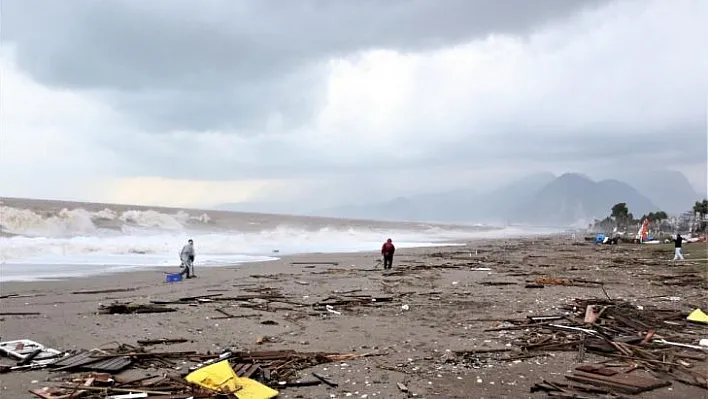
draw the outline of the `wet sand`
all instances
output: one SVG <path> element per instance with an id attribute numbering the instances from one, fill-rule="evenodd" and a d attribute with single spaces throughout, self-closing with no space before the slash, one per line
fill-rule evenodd
<path id="1" fill-rule="evenodd" d="M 501 325 L 499 320 L 560 313 L 559 307 L 575 298 L 598 298 L 606 296 L 598 287 L 548 286 L 543 289 L 525 289 L 525 281 L 541 275 L 603 282 L 609 296 L 630 299 L 642 305 L 657 304 L 666 309 L 690 311 L 699 306 L 708 309 L 705 281 L 681 286 L 661 284 L 666 275 L 706 274 L 705 244 L 687 244 L 687 262 L 668 263 L 673 249 L 662 246 L 598 246 L 561 237 L 515 240 L 475 241 L 463 246 L 398 250 L 392 273 L 383 273 L 376 253 L 318 254 L 286 257 L 278 261 L 221 268 L 197 268 L 198 279 L 165 284 L 165 269 L 59 281 L 0 284 L 0 295 L 20 294 L 29 296 L 0 300 L 2 312 L 40 312 L 39 316 L 5 316 L 0 323 L 1 340 L 28 338 L 60 350 L 89 349 L 117 342 L 133 344 L 139 339 L 188 338 L 188 343 L 155 347 L 167 351 L 192 350 L 218 352 L 224 349 L 249 350 L 293 349 L 297 351 L 355 353 L 379 352 L 383 355 L 339 363 L 324 364 L 300 373 L 304 376 L 315 370 L 340 383 L 338 387 L 319 386 L 281 389 L 281 398 L 369 397 L 404 398 L 395 383 L 403 382 L 419 397 L 464 398 L 529 398 L 546 396 L 528 392 L 531 386 L 542 379 L 562 380 L 564 375 L 577 365 L 574 352 L 559 352 L 514 362 L 494 361 L 471 367 L 455 360 L 452 351 L 511 347 L 522 331 L 483 331 Z M 219 302 L 177 306 L 178 312 L 158 314 L 109 315 L 97 314 L 98 305 L 119 301 L 146 303 L 152 300 L 220 293 L 227 297 L 268 290 L 284 294 L 291 303 L 273 303 L 267 312 Z M 394 297 L 393 301 L 371 306 L 338 309 L 341 315 L 325 312 L 314 314 L 309 305 L 341 292 Z M 28 398 L 27 389 L 42 387 L 50 373 L 44 370 L 0 375 L 2 398 Z M 705 397 L 706 390 L 674 382 L 671 386 L 635 396 L 644 398 Z M 132 287 L 133 291 L 104 294 L 76 294 L 72 292 Z M 220 319 L 216 308 L 224 308 L 234 315 L 254 315 L 242 318 Z M 506 282 L 510 285 L 483 285 L 487 282 Z M 678 296 L 682 299 L 670 301 L 660 296 Z M 269 337 L 268 342 L 257 344 L 258 337 Z M 588 354 L 586 362 L 601 359 Z M 275 324 L 260 324 L 267 319 Z M 292 262 L 315 262 L 309 265 Z"/>

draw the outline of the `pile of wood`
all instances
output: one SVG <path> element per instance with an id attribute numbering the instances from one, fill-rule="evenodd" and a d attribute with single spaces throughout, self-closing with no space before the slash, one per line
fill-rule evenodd
<path id="1" fill-rule="evenodd" d="M 311 305 L 314 310 L 326 310 L 327 306 L 347 309 L 351 309 L 355 307 L 368 306 L 377 306 L 380 304 L 393 302 L 395 298 L 392 296 L 376 296 L 366 295 L 349 294 L 345 295 L 340 295 L 328 297 Z"/>
<path id="2" fill-rule="evenodd" d="M 56 385 L 30 390 L 29 392 L 42 399 L 75 398 L 138 398 L 158 397 L 175 399 L 200 398 L 216 398 L 216 393 L 191 385 L 178 376 L 169 374 L 157 375 L 151 374 L 136 378 L 123 378 L 107 373 L 89 373 L 87 374 L 76 374 L 56 381 Z"/>
<path id="3" fill-rule="evenodd" d="M 374 354 L 348 354 L 313 352 L 308 353 L 291 350 L 259 351 L 226 351 L 220 354 L 200 353 L 192 351 L 166 351 L 156 352 L 148 351 L 142 346 L 122 344 L 114 348 L 72 352 L 67 354 L 48 366 L 53 371 L 76 373 L 56 380 L 56 385 L 30 391 L 34 395 L 43 399 L 76 397 L 91 398 L 105 397 L 110 394 L 119 399 L 122 394 L 132 398 L 160 396 L 176 399 L 217 397 L 214 392 L 209 392 L 188 383 L 184 378 L 191 372 L 211 364 L 227 360 L 238 376 L 255 380 L 272 387 L 282 388 L 292 386 L 315 385 L 323 383 L 336 387 L 336 383 L 316 373 L 308 380 L 298 380 L 298 372 L 320 364 L 354 359 Z M 163 370 L 158 372 L 148 373 L 138 377 L 134 377 L 136 369 Z M 184 362 L 192 365 L 181 374 L 176 374 L 175 370 Z M 128 370 L 132 370 L 131 378 L 121 377 Z M 169 343 L 170 339 L 159 342 Z"/>
<path id="4" fill-rule="evenodd" d="M 611 393 L 636 393 L 669 385 L 671 380 L 708 389 L 707 348 L 694 344 L 705 337 L 705 326 L 686 321 L 687 313 L 674 310 L 645 307 L 621 301 L 605 300 L 576 300 L 564 308 L 570 311 L 570 315 L 539 317 L 533 318 L 524 323 L 513 323 L 498 330 L 525 330 L 523 336 L 516 342 L 522 353 L 534 354 L 550 351 L 577 351 L 577 361 L 582 362 L 588 353 L 608 358 L 603 366 L 585 366 L 577 368 L 567 379 L 577 384 L 592 385 Z M 578 397 L 580 391 L 589 396 L 587 386 L 571 394 L 572 389 L 566 384 L 544 382 L 533 389 L 548 391 L 550 396 L 563 397 Z M 651 374 L 641 377 L 629 373 L 640 369 Z M 621 373 L 608 365 L 613 361 L 615 366 L 623 368 Z"/>

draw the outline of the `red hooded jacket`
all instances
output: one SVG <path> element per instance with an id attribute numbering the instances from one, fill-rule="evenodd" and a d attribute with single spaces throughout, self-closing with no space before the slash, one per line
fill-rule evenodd
<path id="1" fill-rule="evenodd" d="M 382 255 L 386 256 L 387 255 L 393 255 L 395 251 L 395 247 L 393 244 L 391 239 L 388 239 L 386 243 L 383 244 L 381 251 Z"/>

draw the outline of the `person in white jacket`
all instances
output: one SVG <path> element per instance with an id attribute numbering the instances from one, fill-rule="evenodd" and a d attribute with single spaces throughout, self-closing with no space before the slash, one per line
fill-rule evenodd
<path id="1" fill-rule="evenodd" d="M 180 253 L 180 257 L 182 269 L 179 275 L 185 275 L 186 273 L 186 278 L 193 278 L 197 276 L 194 273 L 194 268 L 193 264 L 195 257 L 195 252 L 193 243 L 193 239 L 189 239 L 187 244 L 183 246 L 183 247 Z"/>

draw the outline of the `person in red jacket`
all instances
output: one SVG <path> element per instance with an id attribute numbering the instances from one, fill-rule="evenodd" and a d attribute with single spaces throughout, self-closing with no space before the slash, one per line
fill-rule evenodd
<path id="1" fill-rule="evenodd" d="M 384 269 L 391 269 L 392 267 L 393 258 L 395 250 L 395 246 L 393 244 L 390 238 L 382 245 L 381 253 L 383 257 L 384 263 Z"/>

